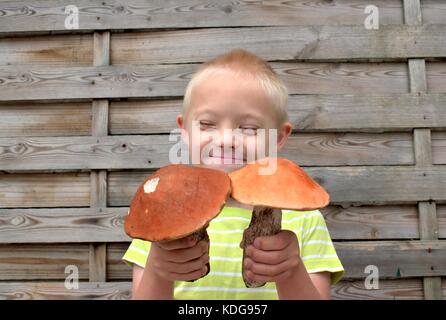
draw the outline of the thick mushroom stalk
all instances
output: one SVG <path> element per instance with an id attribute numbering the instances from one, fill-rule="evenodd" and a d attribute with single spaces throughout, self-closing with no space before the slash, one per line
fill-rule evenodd
<path id="1" fill-rule="evenodd" d="M 208 243 L 208 247 L 207 252 L 209 252 L 210 241 L 209 238 L 207 231 L 207 226 L 199 230 L 192 234 L 197 238 L 197 242 L 198 242 L 204 239 Z M 201 278 L 204 277 L 209 274 L 210 270 L 210 264 L 209 261 L 206 265 L 207 269 L 206 274 L 205 274 L 199 278 Z M 193 282 L 199 279 L 194 279 L 187 282 Z"/>
<path id="2" fill-rule="evenodd" d="M 245 285 L 249 288 L 254 288 L 263 286 L 266 282 L 258 282 L 249 280 L 246 276 L 244 266 L 246 249 L 249 245 L 253 244 L 254 240 L 258 237 L 274 235 L 281 231 L 281 226 L 282 210 L 264 206 L 255 206 L 252 213 L 252 217 L 248 228 L 244 230 L 243 239 L 241 245 L 243 249 L 242 274 Z"/>

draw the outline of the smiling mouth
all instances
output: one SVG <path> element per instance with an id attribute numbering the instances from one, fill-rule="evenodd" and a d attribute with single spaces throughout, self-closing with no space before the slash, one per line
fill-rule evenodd
<path id="1" fill-rule="evenodd" d="M 210 154 L 208 157 L 209 158 L 220 160 L 222 162 L 226 162 L 226 164 L 233 164 L 240 163 L 244 163 L 247 161 L 243 158 L 236 158 L 233 156 L 224 156 L 226 155 L 219 156 Z"/>

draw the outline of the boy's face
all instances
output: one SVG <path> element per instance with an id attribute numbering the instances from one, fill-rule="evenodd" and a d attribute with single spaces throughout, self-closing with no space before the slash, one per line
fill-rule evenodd
<path id="1" fill-rule="evenodd" d="M 187 141 L 189 148 L 189 153 L 192 154 L 194 145 L 198 147 L 200 156 L 200 165 L 229 172 L 234 170 L 246 164 L 248 160 L 255 160 L 260 155 L 268 156 L 270 147 L 269 136 L 276 139 L 272 141 L 280 149 L 284 144 L 291 131 L 291 124 L 287 122 L 278 129 L 278 118 L 274 109 L 270 104 L 270 99 L 258 86 L 252 79 L 244 78 L 236 78 L 228 73 L 220 75 L 213 75 L 200 82 L 194 89 L 191 96 L 191 104 L 185 116 L 181 115 L 177 117 L 177 125 L 187 132 Z M 273 130 L 278 130 L 275 137 Z"/>

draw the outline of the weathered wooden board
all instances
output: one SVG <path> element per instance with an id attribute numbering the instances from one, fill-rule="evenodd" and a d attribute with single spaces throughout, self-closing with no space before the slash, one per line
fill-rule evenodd
<path id="1" fill-rule="evenodd" d="M 385 280 L 379 281 L 379 289 L 367 289 L 365 286 L 364 281 L 341 281 L 331 288 L 332 299 L 335 300 L 408 300 L 423 300 L 423 284 L 421 279 L 400 279 L 398 280 Z"/>
<path id="2" fill-rule="evenodd" d="M 446 112 L 443 111 L 446 104 L 446 96 L 442 94 L 421 95 L 403 94 L 379 95 L 339 95 L 289 95 L 288 114 L 294 129 L 298 132 L 329 131 L 333 132 L 342 131 L 411 131 L 415 127 L 421 127 L 446 128 Z M 181 111 L 182 100 L 153 100 L 112 102 L 110 108 L 110 134 L 132 134 L 155 133 L 166 133 L 177 127 L 175 119 Z"/>
<path id="3" fill-rule="evenodd" d="M 92 34 L 67 34 L 63 35 L 40 36 L 28 37 L 20 37 L 0 38 L 0 65 L 45 65 L 52 66 L 56 65 L 67 66 L 88 66 L 93 64 L 93 38 Z M 0 25 L 3 25 L 4 15 L 0 21 Z M 5 4 L 0 2 L 0 7 Z M 1 30 L 4 30 L 1 26 Z M 0 37 L 2 32 L 0 31 Z"/>
<path id="4" fill-rule="evenodd" d="M 65 272 L 67 266 L 74 266 L 77 268 L 79 279 L 88 279 L 88 271 L 89 265 L 88 261 L 89 253 L 89 244 L 30 244 L 14 245 L 2 244 L 0 247 L 0 280 L 26 280 L 49 279 L 64 279 L 70 274 Z"/>
<path id="5" fill-rule="evenodd" d="M 380 25 L 379 29 L 372 32 L 363 26 L 341 26 L 309 26 L 238 28 L 210 29 L 159 32 L 151 33 L 120 33 L 112 35 L 111 58 L 113 64 L 142 64 L 200 62 L 208 60 L 223 52 L 237 48 L 242 47 L 268 60 L 292 60 L 301 59 L 305 60 L 374 59 L 392 59 L 418 57 L 441 57 L 446 56 L 446 42 L 444 36 L 446 29 L 445 25 L 399 26 L 392 26 Z"/>
<path id="6" fill-rule="evenodd" d="M 65 288 L 64 282 L 4 282 L 0 283 L 0 300 L 11 299 L 62 300 L 82 299 L 117 300 L 130 299 L 131 295 L 132 285 L 130 281 L 102 282 L 90 283 L 81 281 L 77 290 L 70 290 Z M 348 299 L 361 300 L 390 300 L 423 299 L 423 287 L 421 279 L 400 279 L 396 280 L 383 280 L 379 282 L 379 289 L 366 289 L 363 281 L 341 281 L 332 288 L 331 293 L 332 299 L 337 300 L 344 300 Z M 446 294 L 446 285 L 443 285 L 443 295 Z"/>
<path id="7" fill-rule="evenodd" d="M 444 166 L 437 166 L 430 168 L 421 168 L 409 166 L 372 166 L 368 167 L 305 167 L 304 170 L 324 187 L 330 194 L 332 204 L 390 204 L 413 203 L 424 200 L 446 200 L 446 186 L 444 182 L 446 178 Z M 109 206 L 127 206 L 137 188 L 150 173 L 149 171 L 130 171 L 128 172 L 111 172 L 109 176 Z"/>
<path id="8" fill-rule="evenodd" d="M 421 241 L 360 241 L 334 242 L 337 253 L 345 269 L 344 280 L 353 279 L 363 279 L 371 273 L 365 273 L 365 269 L 369 264 L 378 267 L 379 275 L 379 280 L 388 279 L 394 279 L 424 276 L 444 276 L 446 273 L 446 241 L 439 240 L 433 241 L 429 241 L 425 240 Z M 129 243 L 111 243 L 107 249 L 107 254 L 108 276 L 110 280 L 125 279 L 131 279 L 131 268 L 121 260 L 121 259 L 128 247 Z"/>
<path id="9" fill-rule="evenodd" d="M 403 205 L 395 206 L 352 206 L 344 208 L 340 206 L 329 206 L 320 210 L 324 216 L 330 235 L 333 240 L 351 240 L 368 239 L 372 240 L 395 239 L 415 239 L 419 238 L 418 220 L 418 211 L 416 205 Z M 446 224 L 440 228 L 443 233 L 446 233 Z M 442 218 L 443 223 L 446 223 L 446 216 Z"/>
<path id="10" fill-rule="evenodd" d="M 308 25 L 321 24 L 314 21 L 320 21 L 324 24 L 337 25 L 363 25 L 366 15 L 363 11 L 368 4 L 358 0 L 345 0 L 333 2 L 305 1 L 296 1 L 291 3 L 271 2 L 235 2 L 226 0 L 208 1 L 205 5 L 202 1 L 196 0 L 182 1 L 180 5 L 176 0 L 158 0 L 154 1 L 140 0 L 133 0 L 124 2 L 114 1 L 83 0 L 74 2 L 79 11 L 79 30 L 83 31 L 87 30 L 175 28 L 244 26 L 287 25 Z M 66 31 L 64 23 L 67 16 L 64 9 L 68 5 L 73 5 L 71 1 L 58 1 L 56 6 L 52 1 L 8 1 L 4 3 L 0 2 L 0 9 L 3 13 L 0 27 L 1 33 L 8 34 L 15 32 L 46 31 Z M 402 3 L 397 0 L 376 0 L 372 3 L 380 8 L 380 20 L 382 24 L 399 24 L 403 23 L 402 14 Z"/>
<path id="11" fill-rule="evenodd" d="M 427 90 L 428 93 L 446 93 L 446 62 L 426 62 L 426 68 Z"/>
<path id="12" fill-rule="evenodd" d="M 0 104 L 0 137 L 37 136 L 73 136 L 90 135 L 91 131 L 91 104 L 83 102 L 73 103 L 61 103 L 32 104 L 30 103 Z"/>
<path id="13" fill-rule="evenodd" d="M 344 242 L 335 242 L 336 251 L 346 270 L 345 278 L 361 278 L 370 274 L 365 272 L 365 268 L 370 265 L 377 266 L 380 279 L 407 277 L 428 276 L 443 276 L 446 272 L 446 241 L 440 240 L 420 240 L 418 241 L 372 241 L 358 242 L 354 241 Z"/>
<path id="14" fill-rule="evenodd" d="M 128 207 L 109 207 L 105 208 L 35 208 L 13 209 L 0 209 L 0 243 L 67 243 L 116 242 L 129 241 L 130 239 L 124 232 L 123 226 Z M 339 206 L 331 206 L 321 209 L 333 240 L 419 239 L 418 212 L 416 205 L 364 206 L 343 208 Z M 439 238 L 446 238 L 446 205 L 437 205 L 437 216 L 439 228 Z"/>
<path id="15" fill-rule="evenodd" d="M 443 164 L 432 167 L 424 168 L 407 166 L 407 167 L 392 166 L 348 167 L 304 167 L 305 171 L 316 180 L 323 185 L 330 194 L 332 204 L 390 204 L 413 203 L 417 201 L 434 200 L 444 202 L 446 198 L 445 184 L 446 176 Z M 81 172 L 77 173 L 70 173 L 6 174 L 0 175 L 0 207 L 7 208 L 46 207 L 69 207 L 88 206 L 90 194 L 90 179 L 87 173 Z M 113 206 L 128 206 L 139 185 L 151 171 L 137 171 L 109 172 L 108 205 Z"/>
<path id="16" fill-rule="evenodd" d="M 90 202 L 90 177 L 88 173 L 38 173 L 34 174 L 0 174 L 0 207 L 5 208 L 44 207 L 76 207 L 89 206 Z"/>
<path id="17" fill-rule="evenodd" d="M 428 24 L 445 24 L 446 8 L 446 3 L 441 0 L 421 0 L 421 7 L 422 19 L 423 23 Z"/>
<path id="18" fill-rule="evenodd" d="M 442 35 L 446 32 L 446 26 L 439 25 L 398 26 L 381 25 L 379 29 L 372 32 L 361 26 L 304 26 L 202 29 L 175 30 L 171 31 L 116 33 L 111 35 L 111 47 L 110 56 L 112 64 L 154 64 L 203 62 L 229 50 L 242 47 L 268 60 L 354 60 L 375 59 L 392 60 L 406 58 L 429 57 L 446 57 L 446 44 Z M 79 35 L 67 35 L 43 36 L 28 38 L 0 38 L 0 65 L 20 65 L 24 64 L 43 65 L 62 65 L 85 66 L 92 65 L 92 34 L 81 34 Z"/>
<path id="19" fill-rule="evenodd" d="M 4 244 L 21 243 L 77 243 L 106 242 L 127 241 L 132 240 L 125 234 L 124 227 L 124 221 L 127 215 L 128 207 L 120 207 L 116 208 L 42 208 L 20 209 L 0 209 L 0 243 Z"/>
<path id="20" fill-rule="evenodd" d="M 433 164 L 446 164 L 446 134 L 445 130 L 440 132 L 433 132 L 431 133 L 432 143 L 432 158 Z M 446 110 L 443 112 L 446 113 Z"/>
<path id="21" fill-rule="evenodd" d="M 441 129 L 446 129 L 446 113 L 443 108 L 446 103 L 446 95 L 442 94 L 417 95 L 407 94 L 393 94 L 385 95 L 290 95 L 288 109 L 289 117 L 295 131 L 299 132 L 316 132 L 320 131 L 341 132 L 349 131 L 360 132 L 409 131 L 419 126 Z M 89 135 L 91 131 L 91 104 L 86 102 L 78 102 L 38 103 L 27 102 L 23 103 L 0 103 L 0 137 L 73 136 Z M 114 101 L 110 102 L 109 120 L 109 130 L 111 135 L 126 134 L 168 133 L 173 129 L 177 127 L 175 119 L 181 111 L 182 100 L 168 100 Z M 437 137 L 435 131 L 432 137 Z M 437 150 L 433 149 L 434 155 Z"/>
<path id="22" fill-rule="evenodd" d="M 42 137 L 0 138 L 0 170 L 30 170 L 75 169 L 135 169 L 156 168 L 170 164 L 175 160 L 169 156 L 173 146 L 179 144 L 180 137 L 177 133 L 171 137 L 167 135 L 96 137 Z M 414 164 L 412 141 L 412 135 L 408 133 L 385 133 L 381 134 L 367 133 L 301 133 L 290 137 L 286 145 L 280 152 L 280 156 L 285 157 L 302 165 L 387 165 Z"/>
<path id="23" fill-rule="evenodd" d="M 0 282 L 0 300 L 11 300 L 13 299 L 20 300 L 89 300 L 93 299 L 98 300 L 126 300 L 131 298 L 131 282 L 90 282 L 80 281 L 77 289 L 67 289 L 64 282 Z"/>
<path id="24" fill-rule="evenodd" d="M 193 64 L 176 64 L 172 65 L 126 65 L 85 67 L 7 66 L 0 66 L 0 101 L 24 101 L 29 100 L 107 98 L 132 97 L 183 96 L 186 85 L 199 65 Z M 360 63 L 292 63 L 276 62 L 270 64 L 285 82 L 291 94 L 354 94 L 407 93 L 409 89 L 406 64 L 401 63 L 370 64 Z"/>
<path id="25" fill-rule="evenodd" d="M 438 228 L 438 233 L 439 231 L 438 237 L 441 239 L 446 239 L 446 206 L 444 205 L 440 205 L 436 204 L 436 209 Z"/>

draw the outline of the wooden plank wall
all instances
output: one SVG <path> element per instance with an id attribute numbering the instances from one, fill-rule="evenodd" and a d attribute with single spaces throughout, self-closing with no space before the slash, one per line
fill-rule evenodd
<path id="1" fill-rule="evenodd" d="M 74 1 L 1 1 L 0 14 L 0 299 L 129 299 L 131 287 L 131 269 L 120 260 L 130 241 L 122 229 L 129 202 L 139 183 L 153 170 L 168 163 L 169 140 L 166 135 L 173 129 L 186 84 L 199 64 L 231 48 L 243 47 L 267 59 L 287 84 L 290 92 L 289 114 L 295 130 L 282 155 L 297 162 L 329 191 L 333 202 L 323 212 L 346 272 L 344 279 L 331 290 L 334 299 L 443 299 L 446 295 L 446 10 L 446 2 L 438 0 L 360 0 L 269 2 L 175 0 L 75 1 L 80 13 L 78 30 L 66 30 L 64 8 Z M 378 31 L 364 29 L 365 7 L 371 3 L 379 8 L 380 24 Z M 78 291 L 64 288 L 66 265 L 77 265 L 81 282 Z M 365 289 L 365 269 L 369 264 L 379 267 L 379 289 Z"/>

